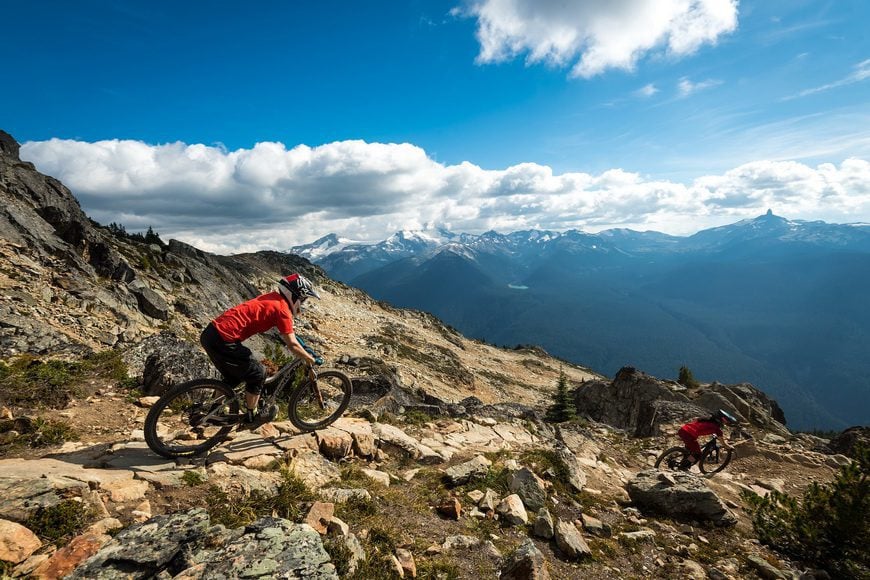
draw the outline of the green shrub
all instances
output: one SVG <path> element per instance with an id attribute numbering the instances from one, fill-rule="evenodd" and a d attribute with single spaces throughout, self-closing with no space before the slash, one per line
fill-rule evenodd
<path id="1" fill-rule="evenodd" d="M 28 442 L 31 447 L 39 447 L 60 444 L 67 441 L 76 441 L 79 439 L 78 435 L 67 422 L 38 418 L 33 421 L 34 431 L 28 434 Z"/>
<path id="2" fill-rule="evenodd" d="M 337 517 L 349 523 L 364 521 L 378 514 L 379 512 L 377 503 L 374 499 L 356 496 L 352 496 L 347 501 L 337 504 L 335 510 Z"/>
<path id="3" fill-rule="evenodd" d="M 23 525 L 31 530 L 41 539 L 48 542 L 57 542 L 61 540 L 70 539 L 79 533 L 88 525 L 91 514 L 81 501 L 77 501 L 70 499 L 61 502 L 53 506 L 37 508 L 25 521 Z"/>
<path id="4" fill-rule="evenodd" d="M 682 366 L 679 370 L 678 383 L 684 386 L 692 388 L 696 388 L 700 386 L 700 383 L 695 379 L 691 370 L 686 366 Z"/>
<path id="5" fill-rule="evenodd" d="M 328 537 L 323 540 L 323 546 L 325 550 L 329 555 L 332 563 L 335 567 L 339 578 L 346 578 L 349 573 L 352 554 L 350 550 L 346 545 L 343 537 Z"/>
<path id="6" fill-rule="evenodd" d="M 275 367 L 275 371 L 294 360 L 293 356 L 283 344 L 268 342 L 267 343 L 264 348 L 264 354 L 265 360 L 262 362 L 270 361 Z"/>
<path id="7" fill-rule="evenodd" d="M 109 350 L 89 355 L 79 361 L 70 361 L 55 359 L 44 359 L 28 354 L 19 356 L 4 362 L 0 361 L 0 400 L 6 404 L 24 407 L 37 407 L 61 408 L 67 405 L 72 398 L 82 396 L 84 392 L 83 386 L 88 381 L 95 379 L 102 379 L 120 382 L 127 379 L 127 370 L 119 351 Z"/>
<path id="8" fill-rule="evenodd" d="M 430 415 L 422 410 L 412 409 L 403 414 L 402 418 L 405 424 L 412 425 L 421 425 L 432 421 L 435 419 Z"/>
<path id="9" fill-rule="evenodd" d="M 211 498 L 208 509 L 211 521 L 216 524 L 221 524 L 229 528 L 236 528 L 247 525 L 261 517 L 272 515 L 294 521 L 301 521 L 305 504 L 314 500 L 314 496 L 296 475 L 284 469 L 276 494 L 272 495 L 256 490 L 248 495 L 232 496 L 212 485 Z"/>
<path id="10" fill-rule="evenodd" d="M 68 441 L 78 440 L 78 435 L 67 422 L 40 418 L 19 417 L 13 420 L 6 420 L 0 421 L 0 433 L 8 434 L 14 430 L 18 435 L 11 438 L 7 434 L 4 438 L 4 443 L 0 445 L 0 455 L 11 447 L 22 446 L 27 446 L 35 448 L 59 444 Z"/>
<path id="11" fill-rule="evenodd" d="M 181 478 L 184 483 L 188 486 L 196 486 L 204 483 L 205 479 L 201 473 L 197 471 L 187 470 L 182 474 Z"/>
<path id="12" fill-rule="evenodd" d="M 571 393 L 568 388 L 566 376 L 563 369 L 560 369 L 560 373 L 557 385 L 557 390 L 554 396 L 553 404 L 548 409 L 544 419 L 549 422 L 562 422 L 572 420 L 576 415 L 576 407 Z"/>
<path id="13" fill-rule="evenodd" d="M 801 501 L 779 492 L 772 492 L 763 498 L 747 493 L 743 497 L 750 504 L 754 527 L 760 541 L 787 555 L 822 567 L 839 578 L 870 578 L 870 557 L 867 547 L 870 542 L 870 483 L 867 476 L 870 471 L 870 449 L 858 448 L 856 461 L 840 468 L 833 482 L 826 484 L 813 483 L 805 492 Z"/>

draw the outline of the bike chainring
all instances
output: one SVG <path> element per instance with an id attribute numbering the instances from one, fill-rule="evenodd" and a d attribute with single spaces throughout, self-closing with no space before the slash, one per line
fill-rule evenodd
<path id="1" fill-rule="evenodd" d="M 269 422 L 274 421 L 277 416 L 279 408 L 277 404 L 273 404 L 264 408 L 260 411 L 260 415 L 261 419 L 265 422 Z"/>

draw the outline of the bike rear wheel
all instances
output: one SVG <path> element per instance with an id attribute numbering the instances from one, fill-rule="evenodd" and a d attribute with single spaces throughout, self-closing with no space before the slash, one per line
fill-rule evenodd
<path id="1" fill-rule="evenodd" d="M 159 399 L 150 410 L 146 418 L 144 429 L 146 444 L 156 453 L 167 458 L 189 457 L 204 453 L 222 441 L 238 421 L 239 403 L 232 388 L 222 381 L 211 379 L 200 379 L 174 386 Z"/>
<path id="2" fill-rule="evenodd" d="M 689 451 L 684 447 L 677 446 L 666 450 L 658 457 L 655 463 L 655 468 L 665 469 L 673 471 L 687 471 L 691 464 L 688 460 Z M 689 467 L 683 467 L 687 465 Z"/>
<path id="3" fill-rule="evenodd" d="M 711 475 L 722 471 L 729 464 L 732 457 L 732 450 L 728 449 L 717 448 L 706 450 L 699 461 L 699 468 L 702 473 Z"/>
<path id="4" fill-rule="evenodd" d="M 326 427 L 340 417 L 350 403 L 352 392 L 352 384 L 349 378 L 341 372 L 331 370 L 318 373 L 316 381 L 306 378 L 292 394 L 289 401 L 288 410 L 289 419 L 294 426 L 304 432 L 309 432 Z"/>

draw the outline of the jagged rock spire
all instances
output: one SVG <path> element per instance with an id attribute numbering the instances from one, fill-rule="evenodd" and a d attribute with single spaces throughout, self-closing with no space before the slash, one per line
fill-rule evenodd
<path id="1" fill-rule="evenodd" d="M 0 154 L 9 156 L 20 161 L 19 154 L 20 145 L 10 134 L 0 129 Z"/>

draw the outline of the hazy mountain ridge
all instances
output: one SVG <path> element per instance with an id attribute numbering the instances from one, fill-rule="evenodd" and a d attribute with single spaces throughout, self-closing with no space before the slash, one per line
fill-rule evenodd
<path id="1" fill-rule="evenodd" d="M 500 344 L 539 343 L 553 353 L 608 373 L 629 362 L 661 376 L 673 376 L 684 363 L 706 380 L 753 381 L 783 400 L 788 416 L 796 425 L 840 427 L 866 422 L 868 365 L 858 353 L 870 343 L 870 316 L 861 290 L 870 279 L 870 228 L 862 224 L 830 224 L 818 221 L 788 220 L 770 213 L 685 237 L 620 229 L 591 234 L 575 230 L 563 232 L 535 231 L 454 235 L 449 244 L 420 246 L 415 254 L 406 246 L 401 253 L 391 252 L 387 243 L 356 247 L 352 257 L 341 250 L 318 262 L 332 275 L 396 305 L 429 310 L 467 334 Z M 461 289 L 444 293 L 444 286 Z"/>

